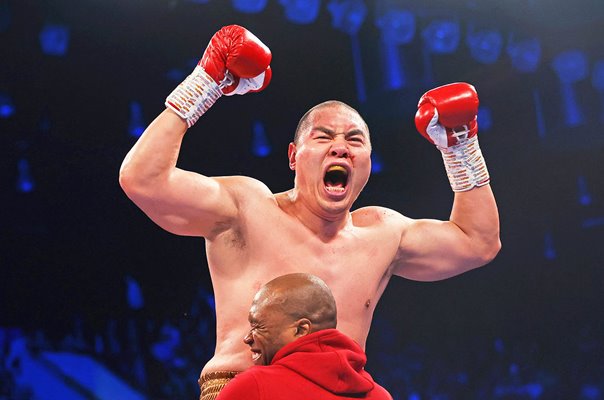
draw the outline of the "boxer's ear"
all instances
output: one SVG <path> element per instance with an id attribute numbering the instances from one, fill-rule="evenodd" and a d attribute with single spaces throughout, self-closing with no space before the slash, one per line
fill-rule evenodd
<path id="1" fill-rule="evenodd" d="M 302 337 L 307 335 L 312 332 L 311 331 L 312 324 L 310 320 L 306 318 L 303 318 L 296 321 L 296 331 L 295 336 L 298 337 Z"/>
<path id="2" fill-rule="evenodd" d="M 291 141 L 288 148 L 288 152 L 289 166 L 291 170 L 295 170 L 296 160 L 296 156 L 297 152 L 296 145 L 292 142 Z"/>

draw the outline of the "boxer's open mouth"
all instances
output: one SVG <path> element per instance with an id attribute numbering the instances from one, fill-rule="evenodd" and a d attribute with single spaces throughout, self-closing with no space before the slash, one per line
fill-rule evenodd
<path id="1" fill-rule="evenodd" d="M 260 359 L 261 355 L 262 355 L 260 351 L 251 349 L 252 355 L 252 361 L 255 362 Z"/>
<path id="2" fill-rule="evenodd" d="M 337 193 L 345 190 L 347 184 L 348 178 L 348 173 L 347 169 L 342 166 L 338 165 L 333 165 L 327 169 L 324 177 L 324 181 L 325 187 L 328 191 Z"/>

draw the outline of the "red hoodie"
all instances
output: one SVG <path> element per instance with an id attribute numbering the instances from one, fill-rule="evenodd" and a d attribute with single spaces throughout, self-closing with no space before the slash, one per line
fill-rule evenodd
<path id="1" fill-rule="evenodd" d="M 335 329 L 326 329 L 305 336 L 281 348 L 275 355 L 269 366 L 255 366 L 236 376 L 220 393 L 216 400 L 333 400 L 354 399 L 383 400 L 392 400 L 390 394 L 375 382 L 363 368 L 366 363 L 366 355 L 356 342 Z"/>

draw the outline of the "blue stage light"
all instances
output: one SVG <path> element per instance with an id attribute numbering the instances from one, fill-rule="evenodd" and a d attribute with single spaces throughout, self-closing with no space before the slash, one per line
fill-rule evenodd
<path id="1" fill-rule="evenodd" d="M 604 123 L 604 60 L 599 60 L 594 63 L 592 74 L 592 85 L 596 90 L 599 94 L 600 100 L 600 120 Z"/>
<path id="2" fill-rule="evenodd" d="M 584 176 L 579 176 L 577 179 L 578 201 L 581 206 L 589 206 L 592 202 L 592 197 L 588 189 L 587 181 Z"/>
<path id="3" fill-rule="evenodd" d="M 167 322 L 160 328 L 159 340 L 154 343 L 150 346 L 150 351 L 155 359 L 162 362 L 167 365 L 173 362 L 177 356 L 176 351 L 181 344 L 182 338 L 181 334 L 177 327 Z"/>
<path id="4" fill-rule="evenodd" d="M 139 283 L 133 278 L 129 276 L 126 276 L 125 279 L 126 284 L 127 302 L 130 308 L 134 310 L 140 310 L 144 305 L 144 300 L 141 287 Z"/>
<path id="5" fill-rule="evenodd" d="M 374 150 L 373 149 L 371 156 L 371 173 L 374 174 L 378 174 L 384 171 L 384 165 L 383 160 L 379 153 L 378 153 Z"/>
<path id="6" fill-rule="evenodd" d="M 386 88 L 390 90 L 396 90 L 405 86 L 407 80 L 398 46 L 411 42 L 415 35 L 416 26 L 415 23 L 415 16 L 410 12 L 406 10 L 396 9 L 392 9 L 385 12 L 376 19 L 375 25 L 380 29 L 381 33 L 382 58 L 383 74 Z"/>
<path id="7" fill-rule="evenodd" d="M 252 133 L 252 154 L 257 157 L 265 157 L 271 154 L 272 149 L 270 143 L 266 134 L 265 128 L 263 123 L 259 121 L 255 121 L 253 124 Z"/>
<path id="8" fill-rule="evenodd" d="M 422 37 L 430 52 L 438 54 L 450 54 L 457 50 L 460 39 L 460 27 L 458 21 L 446 19 L 439 19 L 431 22 L 422 32 Z"/>
<path id="9" fill-rule="evenodd" d="M 416 23 L 414 14 L 407 10 L 399 9 L 390 9 L 378 17 L 376 19 L 375 25 L 380 29 L 382 40 L 399 45 L 408 44 L 413 40 L 416 30 Z"/>
<path id="10" fill-rule="evenodd" d="M 397 46 L 389 42 L 381 41 L 381 53 L 384 85 L 387 90 L 397 90 L 406 86 L 407 80 L 400 57 L 401 57 Z"/>
<path id="11" fill-rule="evenodd" d="M 332 16 L 332 26 L 336 29 L 355 36 L 364 22 L 367 14 L 367 8 L 365 4 L 362 0 L 331 0 L 327 7 Z"/>
<path id="12" fill-rule="evenodd" d="M 318 15 L 320 7 L 320 0 L 279 0 L 279 2 L 284 8 L 286 20 L 298 24 L 309 24 L 315 21 Z"/>
<path id="13" fill-rule="evenodd" d="M 40 32 L 39 39 L 43 53 L 54 56 L 64 56 L 67 52 L 68 49 L 70 36 L 68 27 L 56 24 L 46 24 Z"/>
<path id="14" fill-rule="evenodd" d="M 492 128 L 493 122 L 491 109 L 486 106 L 480 106 L 478 110 L 478 117 L 477 121 L 478 123 L 478 127 L 480 131 L 488 131 Z"/>
<path id="15" fill-rule="evenodd" d="M 588 229 L 596 227 L 604 226 L 604 216 L 599 216 L 601 217 L 592 217 L 584 219 L 581 225 L 583 229 Z"/>
<path id="16" fill-rule="evenodd" d="M 174 67 L 176 68 L 172 68 L 166 72 L 166 77 L 169 81 L 176 82 L 181 82 L 185 79 L 187 75 L 183 69 L 178 68 Z"/>
<path id="17" fill-rule="evenodd" d="M 355 35 L 351 35 L 351 40 L 354 71 L 355 81 L 355 86 L 357 90 L 357 97 L 360 103 L 364 103 L 366 100 L 366 92 L 364 76 L 362 64 L 362 58 L 360 42 L 357 34 L 353 34 Z"/>
<path id="18" fill-rule="evenodd" d="M 541 96 L 538 89 L 533 89 L 533 98 L 535 106 L 536 121 L 537 127 L 537 133 L 540 138 L 544 138 L 546 135 L 546 129 L 545 120 L 541 98 Z"/>
<path id="19" fill-rule="evenodd" d="M 232 0 L 232 4 L 235 10 L 245 13 L 251 13 L 249 14 L 258 13 L 263 11 L 267 4 L 267 0 Z"/>
<path id="20" fill-rule="evenodd" d="M 365 4 L 362 0 L 331 0 L 327 7 L 332 17 L 332 26 L 338 30 L 347 33 L 351 38 L 353 62 L 358 101 L 362 103 L 366 101 L 366 93 L 364 76 L 363 71 L 361 49 L 359 39 L 357 34 L 365 20 L 367 13 L 367 8 Z"/>
<path id="21" fill-rule="evenodd" d="M 130 135 L 137 138 L 140 137 L 146 128 L 143 117 L 142 107 L 140 103 L 135 101 L 130 101 L 130 113 L 128 131 Z"/>
<path id="22" fill-rule="evenodd" d="M 12 98 L 6 93 L 0 93 L 0 118 L 8 118 L 15 114 L 15 107 L 13 103 Z"/>
<path id="23" fill-rule="evenodd" d="M 604 91 L 604 60 L 599 60 L 594 63 L 592 74 L 592 83 L 593 87 L 600 91 Z"/>
<path id="24" fill-rule="evenodd" d="M 215 298 L 213 294 L 209 293 L 206 293 L 204 297 L 204 299 L 208 307 L 215 313 L 216 306 L 215 302 Z"/>
<path id="25" fill-rule="evenodd" d="M 476 31 L 469 31 L 466 37 L 466 42 L 470 50 L 470 53 L 473 58 L 479 62 L 485 64 L 493 64 L 498 60 L 503 46 L 503 39 L 501 33 L 495 30 L 478 30 Z"/>
<path id="26" fill-rule="evenodd" d="M 580 399 L 589 400 L 598 400 L 602 399 L 602 391 L 598 386 L 597 384 L 592 384 L 586 383 L 584 384 L 583 384 L 580 390 Z"/>
<path id="27" fill-rule="evenodd" d="M 541 45 L 538 39 L 533 38 L 517 41 L 511 36 L 506 49 L 508 56 L 510 57 L 513 68 L 518 71 L 524 73 L 530 73 L 536 71 L 539 65 L 541 57 Z"/>
<path id="28" fill-rule="evenodd" d="M 583 51 L 579 50 L 568 50 L 557 55 L 553 60 L 551 65 L 561 81 L 565 83 L 573 83 L 585 79 L 588 74 L 588 66 L 587 57 Z"/>
<path id="29" fill-rule="evenodd" d="M 33 191 L 35 187 L 35 183 L 31 173 L 29 162 L 26 158 L 21 158 L 18 162 L 17 168 L 18 170 L 18 174 L 16 186 L 17 191 L 21 193 L 29 193 Z"/>
<path id="30" fill-rule="evenodd" d="M 462 385 L 465 385 L 469 383 L 469 379 L 468 374 L 464 371 L 460 372 L 459 372 L 455 375 L 456 381 L 456 382 Z"/>
<path id="31" fill-rule="evenodd" d="M 557 258 L 557 253 L 555 247 L 554 239 L 552 234 L 550 233 L 552 232 L 547 232 L 544 236 L 544 257 L 549 260 L 553 260 Z"/>
<path id="32" fill-rule="evenodd" d="M 572 85 L 577 82 L 585 79 L 588 74 L 588 66 L 587 57 L 583 51 L 577 50 L 568 50 L 557 55 L 550 64 L 559 78 L 561 85 L 561 94 L 564 118 L 565 124 L 570 127 L 581 125 L 584 121 L 584 115 L 578 103 L 576 94 Z"/>
<path id="33" fill-rule="evenodd" d="M 496 338 L 493 343 L 495 351 L 500 354 L 504 354 L 505 350 L 505 345 L 504 341 L 500 338 Z"/>
<path id="34" fill-rule="evenodd" d="M 529 399 L 536 399 L 540 398 L 543 393 L 543 387 L 541 383 L 540 383 L 532 382 L 534 383 L 529 383 L 525 384 L 523 388 L 524 393 L 528 394 Z"/>

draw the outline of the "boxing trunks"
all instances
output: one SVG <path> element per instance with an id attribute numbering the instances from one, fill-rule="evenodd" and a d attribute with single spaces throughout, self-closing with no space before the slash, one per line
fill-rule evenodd
<path id="1" fill-rule="evenodd" d="M 231 371 L 216 371 L 214 372 L 210 372 L 202 375 L 198 381 L 200 388 L 200 400 L 214 400 L 229 381 L 235 377 L 239 372 Z"/>

